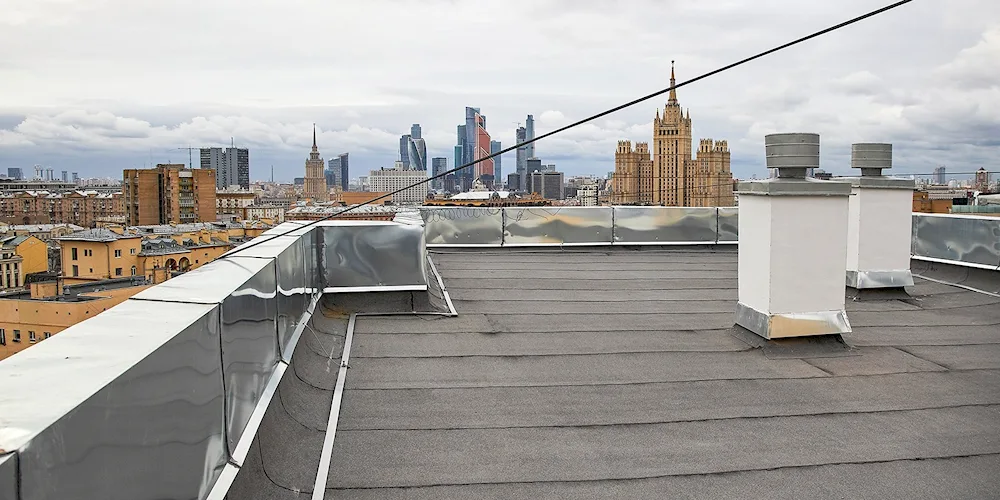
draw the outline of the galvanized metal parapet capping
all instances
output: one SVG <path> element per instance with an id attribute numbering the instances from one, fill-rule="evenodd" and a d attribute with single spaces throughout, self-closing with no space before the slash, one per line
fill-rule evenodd
<path id="1" fill-rule="evenodd" d="M 428 247 L 481 247 L 648 245 L 728 244 L 737 243 L 738 211 L 737 207 L 651 207 L 624 206 L 620 207 L 514 207 L 506 208 L 468 207 L 422 207 L 421 212 L 425 230 L 425 240 Z"/>
<path id="2" fill-rule="evenodd" d="M 245 457 L 253 436 L 322 290 L 331 288 L 337 279 L 353 278 L 352 284 L 377 290 L 399 286 L 426 287 L 426 258 L 421 228 L 384 222 L 323 223 L 306 228 L 290 222 L 268 231 L 268 240 L 149 289 L 118 305 L 0 363 L 0 450 L 0 499 L 28 500 L 67 497 L 142 500 L 164 498 L 223 498 Z"/>
<path id="3" fill-rule="evenodd" d="M 983 269 L 1000 270 L 1000 217 L 913 213 L 912 255 L 914 259 L 952 264 Z"/>

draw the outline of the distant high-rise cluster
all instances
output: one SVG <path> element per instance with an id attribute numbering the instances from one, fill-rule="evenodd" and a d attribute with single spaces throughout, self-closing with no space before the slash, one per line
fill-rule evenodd
<path id="1" fill-rule="evenodd" d="M 486 117 L 480 113 L 480 108 L 466 107 L 465 124 L 457 126 L 457 144 L 455 148 L 455 161 L 456 167 L 470 163 L 491 156 L 491 138 L 486 128 Z M 456 173 L 456 179 L 457 187 L 463 191 L 468 191 L 475 180 L 481 180 L 486 186 L 493 186 L 495 178 L 495 163 L 493 159 L 486 159 Z"/>
<path id="2" fill-rule="evenodd" d="M 404 169 L 426 171 L 427 169 L 426 144 L 422 136 L 422 132 L 420 124 L 412 124 L 410 134 L 401 135 L 399 142 L 399 160 L 402 162 Z"/>
<path id="3" fill-rule="evenodd" d="M 210 169 L 215 170 L 216 188 L 222 190 L 235 186 L 244 189 L 249 189 L 250 185 L 249 160 L 249 152 L 247 148 L 238 148 L 234 147 L 224 148 L 200 148 L 200 169 Z"/>
<path id="4" fill-rule="evenodd" d="M 653 151 L 649 150 L 647 143 L 636 143 L 634 150 L 630 141 L 619 141 L 615 155 L 615 170 L 613 184 L 612 202 L 616 204 L 639 204 L 702 207 L 734 205 L 733 180 L 730 168 L 730 154 L 726 140 L 700 139 L 696 157 L 692 158 L 692 123 L 689 109 L 685 115 L 679 104 L 675 90 L 671 89 L 662 117 L 658 109 L 653 124 Z M 675 85 L 674 71 L 672 66 L 670 84 Z"/>

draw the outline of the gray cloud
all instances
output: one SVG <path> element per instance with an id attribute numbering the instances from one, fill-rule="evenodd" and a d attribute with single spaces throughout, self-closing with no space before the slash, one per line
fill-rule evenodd
<path id="1" fill-rule="evenodd" d="M 680 80 L 882 5 L 876 0 L 848 0 L 808 6 L 789 0 L 754 2 L 522 0 L 487 4 L 449 0 L 370 0 L 365 2 L 180 0 L 164 3 L 138 3 L 125 0 L 0 0 L 0 45 L 19 48 L 0 59 L 0 167 L 46 164 L 87 175 L 120 175 L 120 168 L 188 157 L 179 147 L 236 143 L 251 147 L 252 177 L 266 178 L 273 163 L 278 178 L 300 176 L 314 121 L 319 125 L 321 150 L 328 155 L 351 151 L 355 175 L 393 162 L 398 136 L 415 123 L 423 124 L 430 155 L 452 158 L 455 131 L 466 105 L 482 108 L 493 137 L 511 145 L 517 123 L 533 113 L 540 133 L 667 85 L 671 60 L 677 60 Z M 922 1 L 679 90 L 682 106 L 690 107 L 698 136 L 729 139 L 737 176 L 763 175 L 763 134 L 803 129 L 822 133 L 826 169 L 846 174 L 846 151 L 852 141 L 894 141 L 899 171 L 924 172 L 939 164 L 972 166 L 996 157 L 1000 125 L 1000 91 L 995 61 L 1000 60 L 1000 3 L 987 0 L 956 0 L 945 5 Z M 612 171 L 616 140 L 649 141 L 653 113 L 666 99 L 657 99 L 538 143 L 539 154 L 570 174 Z M 513 168 L 513 155 L 504 159 L 505 171 Z M 239 24 L 226 23 L 239 11 Z"/>

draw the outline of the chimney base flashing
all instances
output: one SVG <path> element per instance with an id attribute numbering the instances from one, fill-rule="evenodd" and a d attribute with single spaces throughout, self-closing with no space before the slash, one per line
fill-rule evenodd
<path id="1" fill-rule="evenodd" d="M 799 179 L 780 178 L 757 181 L 738 182 L 736 193 L 740 195 L 773 196 L 848 196 L 852 193 L 850 184 L 842 182 L 825 181 L 811 178 Z"/>
<path id="2" fill-rule="evenodd" d="M 766 339 L 786 338 L 851 333 L 851 328 L 845 310 L 799 313 L 767 313 L 738 302 L 736 316 L 736 324 Z"/>
<path id="3" fill-rule="evenodd" d="M 853 177 L 837 178 L 834 182 L 850 183 L 851 186 L 855 188 L 880 189 L 900 189 L 913 191 L 916 188 L 914 180 L 901 178 L 880 176 L 878 177 Z"/>
<path id="4" fill-rule="evenodd" d="M 909 269 L 902 270 L 862 271 L 847 270 L 846 275 L 846 285 L 852 288 L 858 289 L 900 288 L 914 285 L 912 275 Z"/>

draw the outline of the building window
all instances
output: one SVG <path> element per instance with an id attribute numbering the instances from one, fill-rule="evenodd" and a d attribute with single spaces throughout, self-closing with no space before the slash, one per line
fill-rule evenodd
<path id="1" fill-rule="evenodd" d="M 118 276 L 122 276 L 123 274 L 123 269 L 121 268 L 116 268 L 115 271 L 115 275 Z"/>
<path id="2" fill-rule="evenodd" d="M 20 330 L 16 329 L 14 329 L 12 338 L 13 342 L 18 343 L 22 342 L 21 341 Z"/>
<path id="3" fill-rule="evenodd" d="M 116 258 L 120 258 L 122 255 L 122 251 L 121 249 L 117 249 L 114 251 L 114 255 Z"/>
<path id="4" fill-rule="evenodd" d="M 74 248 L 71 248 L 71 260 L 77 260 L 78 258 L 78 250 L 76 247 L 72 247 Z"/>
<path id="5" fill-rule="evenodd" d="M 72 276 L 75 277 L 79 276 L 79 269 L 77 265 L 73 265 L 72 268 Z"/>
<path id="6" fill-rule="evenodd" d="M 6 345 L 6 336 L 5 331 L 4 329 L 0 329 L 0 345 Z"/>
<path id="7" fill-rule="evenodd" d="M 32 343 L 38 342 L 37 341 L 36 335 L 34 331 L 29 331 L 29 342 Z"/>
<path id="8" fill-rule="evenodd" d="M 131 266 L 131 276 L 135 276 L 137 271 L 136 266 Z"/>
<path id="9" fill-rule="evenodd" d="M 44 339 L 47 339 L 51 337 L 52 333 L 50 332 L 43 332 Z"/>
<path id="10" fill-rule="evenodd" d="M 130 253 L 131 255 L 135 255 L 136 253 L 136 249 L 134 248 L 130 248 Z"/>

